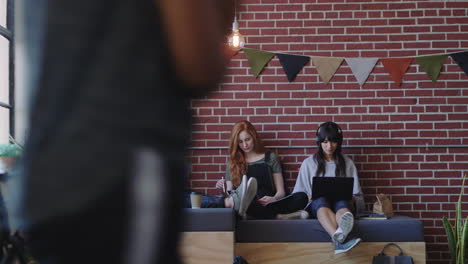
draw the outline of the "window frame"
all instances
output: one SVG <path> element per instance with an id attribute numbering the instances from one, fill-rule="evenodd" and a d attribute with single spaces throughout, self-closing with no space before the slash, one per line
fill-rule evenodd
<path id="1" fill-rule="evenodd" d="M 8 103 L 0 101 L 0 107 L 5 108 L 9 111 L 9 135 L 14 138 L 15 134 L 15 113 L 14 109 L 15 91 L 15 66 L 14 31 L 14 0 L 6 0 L 6 27 L 0 25 L 0 37 L 2 37 L 9 41 L 9 56 L 8 69 L 9 73 L 8 80 L 8 97 L 9 102 Z"/>

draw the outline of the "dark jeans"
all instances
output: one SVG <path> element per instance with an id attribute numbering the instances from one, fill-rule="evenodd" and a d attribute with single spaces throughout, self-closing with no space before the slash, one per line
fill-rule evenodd
<path id="1" fill-rule="evenodd" d="M 302 192 L 298 192 L 287 196 L 280 200 L 269 204 L 265 206 L 263 206 L 255 200 L 252 202 L 247 211 L 247 214 L 257 219 L 274 219 L 277 214 L 286 214 L 294 212 L 300 210 L 304 209 L 308 201 L 308 197 L 306 193 Z"/>
<path id="2" fill-rule="evenodd" d="M 351 202 L 349 201 L 342 200 L 336 201 L 326 199 L 328 198 L 323 197 L 319 197 L 311 202 L 307 207 L 306 210 L 311 214 L 313 218 L 317 218 L 317 213 L 319 209 L 323 207 L 328 208 L 335 212 L 343 208 L 347 208 L 348 209 L 354 214 L 354 208 Z"/>
<path id="3" fill-rule="evenodd" d="M 220 196 L 204 195 L 202 195 L 202 201 L 201 208 L 224 208 L 224 198 Z M 183 202 L 183 208 L 191 208 L 191 203 L 190 192 L 184 191 Z"/>

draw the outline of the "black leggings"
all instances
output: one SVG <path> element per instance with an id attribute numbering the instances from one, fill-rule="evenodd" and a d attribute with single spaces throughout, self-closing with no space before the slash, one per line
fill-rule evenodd
<path id="1" fill-rule="evenodd" d="M 277 214 L 286 214 L 301 210 L 305 208 L 308 202 L 308 197 L 306 193 L 302 192 L 298 192 L 287 196 L 281 200 L 270 204 L 266 206 L 263 206 L 255 200 L 252 202 L 247 211 L 247 214 L 257 219 L 275 219 Z"/>

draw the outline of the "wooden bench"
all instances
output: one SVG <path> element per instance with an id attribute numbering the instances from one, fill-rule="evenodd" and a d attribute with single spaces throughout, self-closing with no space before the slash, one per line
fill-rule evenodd
<path id="1" fill-rule="evenodd" d="M 235 256 L 242 256 L 251 264 L 272 264 L 333 263 L 371 263 L 372 257 L 378 254 L 386 243 L 395 242 L 402 248 L 406 255 L 412 256 L 415 264 L 425 263 L 426 254 L 422 223 L 418 219 L 402 216 L 396 216 L 387 220 L 357 220 L 352 234 L 360 237 L 364 240 L 357 247 L 346 253 L 335 255 L 329 236 L 320 225 L 316 219 L 298 220 L 240 220 L 236 218 L 231 209 L 186 209 L 187 224 L 184 228 L 181 250 L 184 261 L 189 264 L 207 263 L 230 264 Z M 205 210 L 222 210 L 217 212 L 218 218 L 213 217 L 214 211 L 210 212 Z M 397 254 L 391 250 L 385 251 L 390 254 Z M 221 222 L 229 225 L 217 226 Z M 223 222 L 220 218 L 226 218 Z"/>
<path id="2" fill-rule="evenodd" d="M 181 237 L 180 252 L 182 258 L 185 264 L 218 264 L 227 263 L 232 264 L 234 256 L 236 214 L 234 210 L 226 208 L 203 208 L 199 209 L 185 209 L 183 217 L 184 221 L 183 230 Z"/>
<path id="3" fill-rule="evenodd" d="M 239 221 L 236 230 L 236 236 L 235 255 L 243 256 L 250 264 L 275 264 L 286 263 L 290 264 L 309 263 L 372 263 L 372 257 L 378 254 L 386 243 L 395 242 L 402 248 L 405 254 L 413 257 L 415 263 L 425 263 L 426 255 L 422 221 L 413 218 L 402 216 L 396 216 L 387 220 L 356 220 L 355 227 L 350 235 L 362 238 L 363 242 L 348 252 L 335 255 L 329 236 L 316 219 L 298 220 L 255 220 Z M 396 253 L 388 250 L 389 254 Z"/>

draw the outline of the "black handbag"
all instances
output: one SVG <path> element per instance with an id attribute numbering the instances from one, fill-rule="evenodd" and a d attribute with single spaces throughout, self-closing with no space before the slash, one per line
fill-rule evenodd
<path id="1" fill-rule="evenodd" d="M 397 244 L 393 243 L 388 243 L 388 244 L 384 246 L 384 247 L 378 255 L 373 257 L 373 259 L 372 264 L 414 264 L 413 260 L 411 256 L 405 256 L 403 255 L 403 251 Z M 397 247 L 400 251 L 399 255 L 397 256 L 388 256 L 384 254 L 385 249 L 390 246 L 394 246 Z"/>

